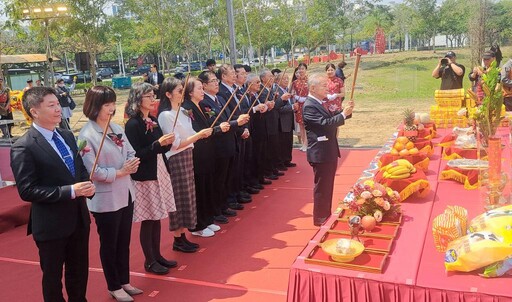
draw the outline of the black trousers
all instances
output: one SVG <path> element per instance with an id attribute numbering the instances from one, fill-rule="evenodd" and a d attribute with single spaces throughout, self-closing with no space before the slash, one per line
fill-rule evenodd
<path id="1" fill-rule="evenodd" d="M 253 163 L 252 164 L 255 169 L 255 173 L 258 179 L 258 181 L 262 181 L 264 180 L 265 170 L 266 152 L 267 152 L 266 146 L 267 148 L 267 142 L 266 138 L 257 137 L 259 138 L 253 138 L 253 154 L 252 159 Z"/>
<path id="2" fill-rule="evenodd" d="M 230 190 L 228 193 L 228 203 L 237 203 L 237 197 L 242 189 L 243 179 L 244 160 L 245 152 L 245 146 L 243 141 L 239 136 L 236 141 L 237 147 L 237 151 L 233 159 L 233 163 L 231 167 L 231 170 L 229 174 L 229 180 L 228 180 L 231 185 Z"/>
<path id="3" fill-rule="evenodd" d="M 196 207 L 197 221 L 196 228 L 189 231 L 199 231 L 205 229 L 209 225 L 213 223 L 213 217 L 216 213 L 215 209 L 218 203 L 215 198 L 217 194 L 214 185 L 214 178 L 213 174 L 204 174 L 194 173 L 196 193 Z"/>
<path id="4" fill-rule="evenodd" d="M 215 215 L 220 215 L 221 211 L 228 208 L 227 201 L 228 192 L 230 192 L 231 188 L 231 183 L 229 183 L 230 171 L 231 173 L 233 162 L 233 157 L 216 157 L 215 160 L 215 166 L 214 177 L 215 187 L 217 194 L 215 209 Z"/>
<path id="5" fill-rule="evenodd" d="M 273 135 L 268 135 L 268 137 L 265 155 L 266 155 L 265 164 L 265 175 L 269 175 L 273 173 L 277 168 L 279 160 L 279 136 L 280 135 L 277 134 Z"/>
<path id="6" fill-rule="evenodd" d="M 107 282 L 108 290 L 112 291 L 120 289 L 122 284 L 129 284 L 129 269 L 130 241 L 133 213 L 133 204 L 131 195 L 127 206 L 116 211 L 100 213 L 93 212 L 100 240 L 100 257 L 105 277 Z"/>
<path id="7" fill-rule="evenodd" d="M 279 165 L 283 165 L 292 161 L 293 138 L 293 132 L 280 132 L 279 135 L 279 146 L 280 152 Z"/>
<path id="8" fill-rule="evenodd" d="M 314 208 L 313 212 L 314 224 L 317 226 L 321 225 L 331 214 L 332 201 L 334 182 L 335 175 L 337 167 L 337 158 L 336 161 L 324 163 L 309 163 L 313 167 L 314 175 L 314 181 L 315 185 L 314 190 Z"/>
<path id="9" fill-rule="evenodd" d="M 65 302 L 62 291 L 62 278 L 63 264 L 65 271 L 65 284 L 69 302 L 82 302 L 86 301 L 86 293 L 88 277 L 88 268 L 89 264 L 88 257 L 88 248 L 90 228 L 89 225 L 79 225 L 69 237 L 60 239 L 45 241 L 35 241 L 39 250 L 40 264 L 43 273 L 42 284 L 44 302 Z"/>
<path id="10" fill-rule="evenodd" d="M 12 137 L 11 130 L 13 126 L 13 123 L 11 123 L 4 125 L 0 125 L 0 129 L 4 137 Z M 13 118 L 13 114 L 14 113 L 10 112 L 5 115 L 1 115 L 1 119 L 6 120 L 12 120 Z"/>
<path id="11" fill-rule="evenodd" d="M 243 141 L 245 151 L 244 154 L 244 169 L 243 174 L 244 172 L 243 183 L 244 187 L 258 184 L 258 180 L 257 169 L 254 162 L 253 157 L 254 156 L 253 151 L 254 146 L 253 142 L 253 138 L 251 136 Z"/>

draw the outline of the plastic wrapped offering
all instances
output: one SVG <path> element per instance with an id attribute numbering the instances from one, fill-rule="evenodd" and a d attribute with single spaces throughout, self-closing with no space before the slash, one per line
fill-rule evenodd
<path id="1" fill-rule="evenodd" d="M 512 254 L 512 246 L 503 242 L 502 238 L 488 231 L 483 231 L 466 235 L 449 243 L 445 255 L 445 267 L 447 271 L 456 271 L 469 272 L 503 260 Z"/>
<path id="2" fill-rule="evenodd" d="M 497 277 L 498 277 L 502 276 L 508 272 L 512 272 L 512 258 L 508 258 L 508 259 L 501 261 L 498 262 L 486 267 L 484 271 L 480 276 L 488 278 Z"/>
<path id="3" fill-rule="evenodd" d="M 512 204 L 492 210 L 488 211 L 474 218 L 470 223 L 468 227 L 469 232 L 478 232 L 484 230 L 489 231 L 503 238 L 505 243 L 512 243 Z"/>

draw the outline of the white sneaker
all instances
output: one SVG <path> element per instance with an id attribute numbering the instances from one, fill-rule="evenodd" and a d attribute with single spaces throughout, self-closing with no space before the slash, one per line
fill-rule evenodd
<path id="1" fill-rule="evenodd" d="M 206 227 L 212 231 L 216 232 L 220 230 L 222 228 L 218 225 L 214 224 L 211 224 Z"/>
<path id="2" fill-rule="evenodd" d="M 214 231 L 210 230 L 208 227 L 200 231 L 192 232 L 190 233 L 193 235 L 203 237 L 211 237 L 215 235 Z"/>

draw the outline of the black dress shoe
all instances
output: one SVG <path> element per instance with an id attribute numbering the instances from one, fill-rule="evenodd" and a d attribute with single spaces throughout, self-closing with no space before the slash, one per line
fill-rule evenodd
<path id="1" fill-rule="evenodd" d="M 226 216 L 227 217 L 232 217 L 237 216 L 236 210 L 235 212 L 234 210 L 227 208 L 229 209 L 222 210 L 222 215 Z"/>
<path id="2" fill-rule="evenodd" d="M 246 187 L 245 190 L 250 194 L 257 194 L 261 191 L 260 190 L 253 187 Z"/>
<path id="3" fill-rule="evenodd" d="M 168 260 L 162 257 L 163 258 L 157 259 L 157 261 L 158 263 L 163 266 L 167 268 L 173 268 L 177 267 L 177 262 L 173 260 Z"/>
<path id="4" fill-rule="evenodd" d="M 231 209 L 234 210 L 243 210 L 244 208 L 245 207 L 241 204 L 239 203 L 231 203 L 227 206 Z"/>
<path id="5" fill-rule="evenodd" d="M 296 167 L 297 165 L 298 164 L 291 162 L 285 163 L 285 166 L 288 167 Z"/>
<path id="6" fill-rule="evenodd" d="M 144 265 L 145 269 L 147 272 L 159 275 L 164 275 L 168 273 L 169 271 L 169 269 L 158 262 L 156 261 L 155 261 L 150 264 L 146 264 Z"/>
<path id="7" fill-rule="evenodd" d="M 241 190 L 243 191 L 240 191 L 238 195 L 239 197 L 243 197 L 246 198 L 251 199 L 251 197 L 249 193 L 245 190 Z"/>
<path id="8" fill-rule="evenodd" d="M 278 179 L 278 176 L 272 174 L 270 175 L 264 176 L 265 179 L 276 180 Z"/>
<path id="9" fill-rule="evenodd" d="M 277 176 L 281 176 L 285 175 L 285 173 L 278 170 L 274 171 L 273 174 Z"/>
<path id="10" fill-rule="evenodd" d="M 184 232 L 183 234 L 182 232 L 181 236 L 182 240 L 188 245 L 196 249 L 197 249 L 201 246 L 199 244 L 189 241 Z"/>
<path id="11" fill-rule="evenodd" d="M 272 184 L 272 181 L 271 181 L 267 179 L 263 179 L 265 180 L 261 180 L 260 183 L 262 185 L 268 185 Z"/>
<path id="12" fill-rule="evenodd" d="M 258 184 L 253 184 L 249 186 L 249 187 L 259 190 L 265 189 L 264 188 L 261 184 L 257 183 Z"/>
<path id="13" fill-rule="evenodd" d="M 193 253 L 197 251 L 197 248 L 195 248 L 189 245 L 180 237 L 174 237 L 173 250 L 182 252 L 187 253 Z"/>
<path id="14" fill-rule="evenodd" d="M 282 171 L 286 171 L 289 169 L 287 168 L 283 165 L 284 166 L 279 166 L 278 165 L 277 170 Z"/>
<path id="15" fill-rule="evenodd" d="M 213 219 L 216 222 L 222 224 L 227 224 L 229 221 L 227 217 L 223 215 L 216 215 L 218 216 L 214 216 Z"/>
<path id="16" fill-rule="evenodd" d="M 246 204 L 252 202 L 252 199 L 249 195 L 249 198 L 243 197 L 239 197 L 237 200 L 239 204 Z"/>

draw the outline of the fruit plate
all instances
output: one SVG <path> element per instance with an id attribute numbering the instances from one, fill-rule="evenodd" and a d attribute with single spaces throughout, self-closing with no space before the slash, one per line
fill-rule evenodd
<path id="1" fill-rule="evenodd" d="M 332 239 L 325 241 L 320 245 L 323 251 L 331 256 L 331 259 L 337 262 L 353 262 L 360 254 L 364 252 L 365 246 L 360 242 L 356 240 L 343 238 L 345 239 Z M 344 242 L 341 244 L 342 248 L 342 252 L 338 251 L 339 241 Z"/>
<path id="2" fill-rule="evenodd" d="M 349 262 L 338 262 L 333 260 L 329 254 L 325 253 L 319 245 L 316 245 L 310 252 L 308 256 L 303 260 L 307 263 L 312 264 L 322 265 L 340 268 L 360 271 L 376 273 L 382 273 L 385 264 L 388 256 L 388 253 L 369 250 L 365 250 L 357 257 L 353 261 Z"/>
<path id="3" fill-rule="evenodd" d="M 402 213 L 397 213 L 399 214 L 392 218 L 385 216 L 382 221 L 383 223 L 396 224 L 400 225 L 402 221 Z M 344 221 L 348 221 L 348 217 L 352 216 L 353 215 L 350 210 L 344 210 L 340 213 L 339 218 L 339 219 Z"/>
<path id="4" fill-rule="evenodd" d="M 359 237 L 361 243 L 365 246 L 365 250 L 375 251 L 382 252 L 390 252 L 393 244 L 393 238 L 389 238 L 369 237 L 364 234 L 360 234 Z M 341 238 L 351 239 L 351 235 L 345 234 L 333 233 L 329 230 L 328 232 L 324 234 L 320 241 L 322 243 L 328 240 L 335 239 L 343 239 Z"/>
<path id="5" fill-rule="evenodd" d="M 393 223 L 387 223 L 379 222 L 371 232 L 365 231 L 364 235 L 368 237 L 381 238 L 389 238 L 391 239 L 396 237 L 399 229 L 400 225 Z M 342 234 L 346 234 L 350 235 L 351 233 L 347 220 L 338 219 L 334 221 L 329 230 L 329 232 L 333 233 Z"/>

